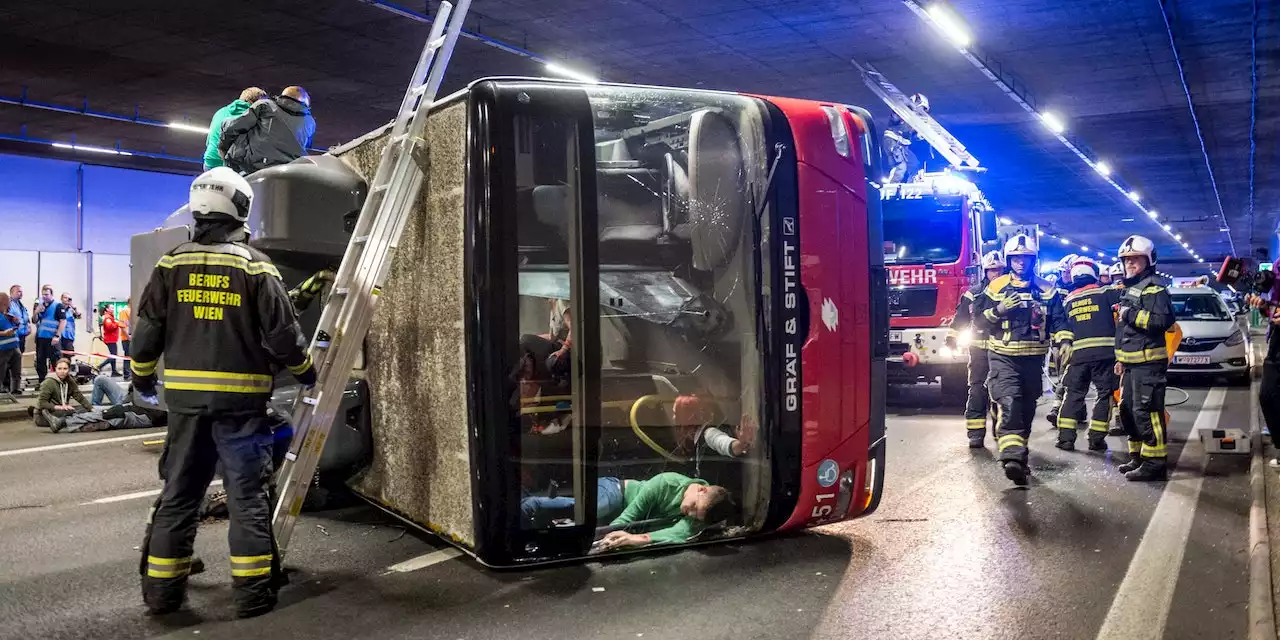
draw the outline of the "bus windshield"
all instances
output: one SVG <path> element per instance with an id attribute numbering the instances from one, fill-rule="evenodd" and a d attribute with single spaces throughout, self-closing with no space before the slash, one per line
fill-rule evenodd
<path id="1" fill-rule="evenodd" d="M 959 196 L 941 196 L 925 198 L 893 198 L 882 201 L 884 237 L 884 257 L 886 264 L 909 265 L 932 263 L 946 264 L 958 261 L 962 251 L 965 222 L 963 214 L 963 198 Z"/>
<path id="2" fill-rule="evenodd" d="M 1223 300 L 1216 294 L 1175 294 L 1171 295 L 1171 300 L 1175 315 L 1178 320 L 1224 321 L 1231 320 L 1231 316 Z"/>
<path id="3" fill-rule="evenodd" d="M 761 193 L 768 174 L 766 108 L 754 98 L 658 88 L 598 86 L 585 89 L 594 119 L 594 177 L 597 220 L 601 398 L 599 460 L 573 462 L 588 475 L 575 475 L 567 464 L 579 427 L 569 420 L 575 382 L 566 353 L 575 347 L 569 267 L 573 209 L 584 195 L 576 173 L 584 165 L 573 121 L 523 116 L 515 123 L 520 347 L 519 403 L 521 430 L 521 523 L 528 530 L 584 525 L 574 503 L 589 481 L 596 491 L 597 550 L 617 549 L 621 534 L 647 536 L 648 544 L 679 544 L 718 535 L 741 535 L 762 527 L 769 501 L 770 467 L 765 457 L 769 435 L 760 433 L 763 367 L 757 319 L 764 285 L 756 280 L 756 261 L 768 248 L 767 225 L 762 239 L 756 239 L 753 193 Z M 664 509 L 638 514 L 631 508 L 638 495 L 650 495 Z M 700 507 L 682 514 L 677 494 L 699 502 Z"/>

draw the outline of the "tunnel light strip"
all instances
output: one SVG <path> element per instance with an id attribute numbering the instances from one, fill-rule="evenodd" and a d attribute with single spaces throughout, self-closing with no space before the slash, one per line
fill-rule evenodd
<path id="1" fill-rule="evenodd" d="M 1034 98 L 1024 87 L 1015 87 L 1016 81 L 1011 78 L 1007 80 L 988 63 L 986 58 L 973 50 L 971 38 L 962 44 L 952 36 L 951 27 L 965 22 L 953 9 L 943 3 L 932 3 L 927 8 L 918 0 L 902 0 L 905 5 L 921 19 L 932 26 L 955 44 L 960 54 L 964 57 L 1016 103 L 1043 123 L 1053 136 L 1079 158 L 1136 207 L 1144 212 L 1153 221 L 1158 219 L 1158 214 L 1143 204 L 1140 192 L 1125 185 L 1113 176 L 1113 168 L 1105 161 L 1095 158 L 1078 143 L 1065 136 L 1067 124 L 1060 114 L 1038 107 Z M 1173 239 L 1174 243 L 1180 245 L 1190 257 L 1197 259 L 1198 253 L 1189 244 Z M 1162 230 L 1172 239 L 1176 232 L 1168 225 L 1162 225 Z M 1234 253 L 1234 244 L 1228 231 L 1228 238 Z"/>

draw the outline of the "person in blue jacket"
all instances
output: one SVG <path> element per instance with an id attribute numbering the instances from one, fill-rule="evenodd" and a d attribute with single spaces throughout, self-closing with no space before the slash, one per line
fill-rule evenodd
<path id="1" fill-rule="evenodd" d="M 65 292 L 61 295 L 61 301 L 64 311 L 64 317 L 65 321 L 63 329 L 60 334 L 60 341 L 59 352 L 65 354 L 73 354 L 75 347 L 74 343 L 76 338 L 76 321 L 83 317 L 81 312 L 74 306 L 71 295 Z"/>
<path id="2" fill-rule="evenodd" d="M 66 318 L 65 307 L 55 299 L 52 286 L 47 284 L 41 288 L 41 298 L 33 310 L 34 322 L 37 326 L 36 331 L 36 353 L 35 366 L 38 380 L 42 383 L 60 356 L 61 337 L 65 330 Z"/>
<path id="3" fill-rule="evenodd" d="M 21 301 L 24 294 L 23 288 L 15 283 L 9 289 L 10 302 L 8 306 L 8 313 L 18 320 L 17 336 L 20 354 L 26 352 L 26 339 L 31 331 L 31 320 L 29 312 Z"/>

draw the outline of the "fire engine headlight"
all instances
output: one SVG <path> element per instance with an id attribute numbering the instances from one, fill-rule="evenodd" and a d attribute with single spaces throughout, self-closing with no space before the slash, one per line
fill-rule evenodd
<path id="1" fill-rule="evenodd" d="M 958 333 L 957 340 L 957 345 L 962 348 L 967 347 L 971 344 L 973 337 L 972 329 L 965 329 Z"/>
<path id="2" fill-rule="evenodd" d="M 1227 339 L 1225 342 L 1225 346 L 1238 346 L 1244 342 L 1244 334 L 1240 329 L 1236 329 Z"/>
<path id="3" fill-rule="evenodd" d="M 943 345 L 939 350 L 940 355 L 947 358 L 950 358 L 956 355 L 956 350 L 954 350 L 950 347 Z"/>

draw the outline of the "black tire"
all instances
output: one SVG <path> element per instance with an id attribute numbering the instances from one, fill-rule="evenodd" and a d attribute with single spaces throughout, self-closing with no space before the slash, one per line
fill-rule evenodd
<path id="1" fill-rule="evenodd" d="M 1250 372 L 1245 372 L 1241 373 L 1235 374 L 1228 378 L 1229 386 L 1246 387 L 1251 385 L 1252 380 L 1252 376 Z"/>
<path id="2" fill-rule="evenodd" d="M 968 390 L 967 371 L 962 370 L 958 373 L 950 372 L 940 375 L 941 392 L 945 401 L 951 404 L 962 404 L 967 400 Z"/>

